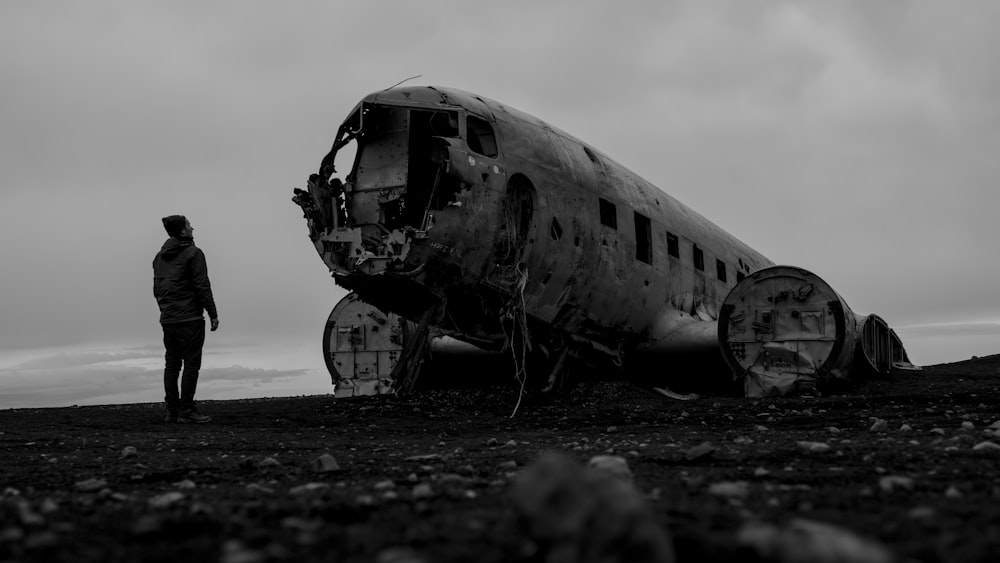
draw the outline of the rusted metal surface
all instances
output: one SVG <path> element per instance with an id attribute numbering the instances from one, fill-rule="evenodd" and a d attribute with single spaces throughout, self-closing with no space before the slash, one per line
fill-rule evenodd
<path id="1" fill-rule="evenodd" d="M 312 242 L 338 284 L 355 292 L 362 301 L 444 335 L 486 350 L 510 352 L 520 378 L 530 377 L 536 385 L 551 389 L 570 365 L 588 365 L 614 370 L 630 357 L 655 359 L 656 369 L 669 370 L 671 354 L 697 352 L 718 360 L 723 352 L 718 337 L 720 307 L 742 279 L 774 263 L 711 222 L 587 144 L 521 111 L 470 93 L 435 87 L 401 87 L 374 93 L 361 100 L 339 129 L 331 152 L 293 199 L 304 209 Z M 823 345 L 818 339 L 810 352 L 798 351 L 784 360 L 799 366 L 806 377 Z M 337 155 L 354 149 L 353 162 L 340 163 L 342 176 L 336 177 Z M 887 332 L 873 324 L 871 345 L 884 341 Z M 768 349 L 768 357 L 779 357 L 779 351 Z M 418 334 L 415 341 L 431 342 Z"/>

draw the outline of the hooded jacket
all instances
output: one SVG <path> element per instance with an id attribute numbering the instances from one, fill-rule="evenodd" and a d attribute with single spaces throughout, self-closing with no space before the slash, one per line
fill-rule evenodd
<path id="1" fill-rule="evenodd" d="M 203 319 L 203 311 L 207 311 L 210 320 L 218 317 L 209 279 L 206 260 L 203 251 L 196 247 L 191 238 L 169 237 L 153 260 L 153 291 L 161 312 L 160 323 L 164 324 Z"/>

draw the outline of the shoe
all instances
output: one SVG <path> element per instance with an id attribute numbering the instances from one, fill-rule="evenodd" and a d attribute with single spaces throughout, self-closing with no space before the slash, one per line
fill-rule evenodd
<path id="1" fill-rule="evenodd" d="M 197 411 L 198 410 L 193 408 L 180 411 L 176 420 L 179 423 L 207 423 L 212 421 L 211 416 L 204 415 Z"/>
<path id="2" fill-rule="evenodd" d="M 178 415 L 177 411 L 168 411 L 163 422 L 168 423 L 174 423 L 178 422 Z"/>

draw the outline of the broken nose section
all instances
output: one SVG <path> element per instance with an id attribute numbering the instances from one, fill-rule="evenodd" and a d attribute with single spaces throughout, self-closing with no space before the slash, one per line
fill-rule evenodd
<path id="1" fill-rule="evenodd" d="M 755 272 L 735 286 L 726 298 L 720 314 L 718 333 L 723 355 L 736 378 L 743 378 L 746 397 L 754 397 L 816 392 L 816 388 L 865 372 L 887 373 L 895 369 L 916 369 L 909 361 L 901 342 L 880 317 L 856 315 L 843 299 L 821 278 L 803 269 L 785 266 L 776 266 Z"/>

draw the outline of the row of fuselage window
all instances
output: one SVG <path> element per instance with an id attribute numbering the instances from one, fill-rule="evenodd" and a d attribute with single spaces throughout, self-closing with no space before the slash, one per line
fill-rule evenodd
<path id="1" fill-rule="evenodd" d="M 636 240 L 636 259 L 647 264 L 652 264 L 652 227 L 651 220 L 638 212 L 634 212 L 634 220 Z M 599 198 L 601 224 L 617 231 L 617 210 L 615 204 L 603 198 Z M 666 231 L 668 256 L 680 259 L 680 241 L 677 235 Z M 692 254 L 693 264 L 696 270 L 705 272 L 704 254 L 703 250 L 693 243 L 692 248 Z M 716 263 L 717 279 L 724 283 L 728 283 L 727 268 L 725 262 L 717 258 Z M 745 276 L 743 272 L 737 271 L 735 276 L 738 284 Z"/>

